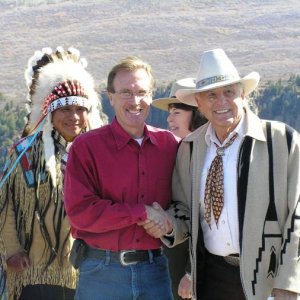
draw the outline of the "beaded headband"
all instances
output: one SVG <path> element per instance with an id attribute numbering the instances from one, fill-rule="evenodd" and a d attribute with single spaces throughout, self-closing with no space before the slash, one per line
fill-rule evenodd
<path id="1" fill-rule="evenodd" d="M 58 84 L 46 98 L 44 101 L 42 110 L 44 115 L 55 110 L 64 106 L 72 105 L 85 107 L 88 111 L 91 107 L 91 104 L 87 96 L 84 91 L 79 82 L 75 81 L 69 81 L 71 80 Z"/>

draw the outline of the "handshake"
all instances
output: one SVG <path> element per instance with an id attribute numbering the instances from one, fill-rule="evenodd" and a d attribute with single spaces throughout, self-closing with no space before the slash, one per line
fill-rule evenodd
<path id="1" fill-rule="evenodd" d="M 152 206 L 145 205 L 146 210 L 147 218 L 145 221 L 141 222 L 138 223 L 139 226 L 143 226 L 147 233 L 153 237 L 155 238 L 159 238 L 167 234 L 171 233 L 173 229 L 173 225 L 171 216 L 165 211 L 163 209 L 157 202 L 153 202 Z"/>

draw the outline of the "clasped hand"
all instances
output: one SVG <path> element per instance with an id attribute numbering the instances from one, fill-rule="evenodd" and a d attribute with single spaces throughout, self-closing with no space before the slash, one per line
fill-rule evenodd
<path id="1" fill-rule="evenodd" d="M 274 288 L 272 293 L 274 297 L 275 300 L 296 300 L 298 299 L 298 295 L 297 293 L 286 290 Z"/>
<path id="2" fill-rule="evenodd" d="M 164 211 L 162 207 L 156 202 L 155 202 L 150 206 L 145 206 L 146 208 L 147 218 L 144 222 L 139 222 L 138 225 L 143 226 L 147 233 L 153 237 L 158 238 L 162 237 L 162 236 L 171 232 L 173 228 L 172 220 L 168 213 Z"/>
<path id="3" fill-rule="evenodd" d="M 9 269 L 10 269 L 14 272 L 20 272 L 29 267 L 31 264 L 30 260 L 26 252 L 22 251 L 8 258 L 6 262 Z"/>

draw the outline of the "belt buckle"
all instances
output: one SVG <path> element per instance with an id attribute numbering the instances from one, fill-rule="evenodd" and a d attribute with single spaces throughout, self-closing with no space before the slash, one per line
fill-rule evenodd
<path id="1" fill-rule="evenodd" d="M 125 255 L 128 253 L 136 253 L 136 250 L 124 250 L 120 252 L 120 262 L 122 266 L 125 266 L 134 265 L 138 263 L 138 261 L 126 262 L 125 259 Z"/>
<path id="2" fill-rule="evenodd" d="M 233 266 L 237 266 L 236 267 L 240 265 L 240 257 L 228 256 L 224 256 L 226 257 L 223 257 L 225 261 L 229 264 Z"/>

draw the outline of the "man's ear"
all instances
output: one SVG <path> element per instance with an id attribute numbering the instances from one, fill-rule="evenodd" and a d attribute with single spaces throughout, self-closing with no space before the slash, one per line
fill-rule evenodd
<path id="1" fill-rule="evenodd" d="M 112 92 L 111 94 L 111 92 L 107 92 L 108 98 L 111 106 L 113 106 Z"/>
<path id="2" fill-rule="evenodd" d="M 245 97 L 245 91 L 243 89 L 241 96 L 241 97 L 244 101 Z"/>
<path id="3" fill-rule="evenodd" d="M 243 86 L 242 83 L 240 86 L 241 90 L 241 94 L 240 96 L 244 101 L 245 97 L 245 91 Z"/>
<path id="4" fill-rule="evenodd" d="M 198 107 L 199 112 L 201 108 L 201 103 L 199 94 L 195 94 L 195 99 L 197 103 Z"/>

